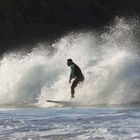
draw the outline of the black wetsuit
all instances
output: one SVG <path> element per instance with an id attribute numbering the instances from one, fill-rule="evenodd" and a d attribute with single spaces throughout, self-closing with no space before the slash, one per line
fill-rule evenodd
<path id="1" fill-rule="evenodd" d="M 78 67 L 77 65 L 73 63 L 70 67 L 71 67 L 71 71 L 70 78 L 71 79 L 75 78 L 71 86 L 71 93 L 72 97 L 74 97 L 75 89 L 74 91 L 75 88 L 79 83 L 84 81 L 84 76 L 80 68 L 79 69 L 79 65 Z"/>

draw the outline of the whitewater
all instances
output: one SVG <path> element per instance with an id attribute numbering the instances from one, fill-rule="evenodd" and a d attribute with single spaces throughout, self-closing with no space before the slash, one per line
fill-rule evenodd
<path id="1" fill-rule="evenodd" d="M 110 25 L 105 27 L 105 32 L 99 33 L 95 31 L 90 32 L 86 31 L 73 32 L 68 34 L 56 41 L 51 45 L 47 44 L 47 42 L 40 42 L 35 45 L 32 51 L 28 52 L 21 50 L 14 51 L 5 53 L 0 61 L 0 122 L 0 139 L 9 140 L 65 140 L 63 139 L 76 140 L 98 139 L 105 140 L 140 140 L 140 106 L 140 58 L 139 43 L 136 38 L 137 24 L 136 20 L 126 20 L 123 18 L 116 18 L 114 22 Z M 70 71 L 69 67 L 67 67 L 67 58 L 72 58 L 75 63 L 79 65 L 83 72 L 85 77 L 84 83 L 76 88 L 75 98 L 71 99 L 69 79 Z M 45 101 L 48 100 L 61 101 L 61 103 L 50 103 Z"/>
<path id="2" fill-rule="evenodd" d="M 93 33 L 86 32 L 82 33 L 72 33 L 61 38 L 60 40 L 49 46 L 44 43 L 38 43 L 31 52 L 26 54 L 21 51 L 8 53 L 4 55 L 0 62 L 0 75 L 1 79 L 0 84 L 0 105 L 10 105 L 35 104 L 40 107 L 48 107 L 51 105 L 45 101 L 48 99 L 67 101 L 71 100 L 70 95 L 70 84 L 68 83 L 70 71 L 66 64 L 67 58 L 72 58 L 74 62 L 80 66 L 85 76 L 85 81 L 83 85 L 79 86 L 76 90 L 76 95 L 74 101 L 80 105 L 106 105 L 123 104 L 140 103 L 140 69 L 140 57 L 137 50 L 137 45 L 134 39 L 134 25 L 127 24 L 124 19 L 116 19 L 115 23 L 110 27 L 108 31 L 98 36 Z"/>

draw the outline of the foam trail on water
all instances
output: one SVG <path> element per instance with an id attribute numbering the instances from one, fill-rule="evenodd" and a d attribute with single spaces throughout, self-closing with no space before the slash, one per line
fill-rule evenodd
<path id="1" fill-rule="evenodd" d="M 133 30 L 133 26 L 127 23 L 122 19 L 117 19 L 115 24 L 110 27 L 109 31 L 103 34 L 99 38 L 92 33 L 77 33 L 68 35 L 64 37 L 60 40 L 51 46 L 46 46 L 43 44 L 39 44 L 32 52 L 25 55 L 21 55 L 22 52 L 16 53 L 12 53 L 5 55 L 1 61 L 0 70 L 0 75 L 1 79 L 0 84 L 0 105 L 9 104 L 26 104 L 35 103 L 41 107 L 47 107 L 56 105 L 57 104 L 47 103 L 46 100 L 48 99 L 66 101 L 71 101 L 70 96 L 70 92 L 69 75 L 70 71 L 66 64 L 66 60 L 69 58 L 72 58 L 74 62 L 78 64 L 81 68 L 85 76 L 85 80 L 84 84 L 76 88 L 75 98 L 72 102 L 82 105 L 119 104 L 135 103 L 140 101 L 140 57 L 136 52 L 137 48 L 134 42 Z M 51 49 L 47 49 L 50 47 Z"/>

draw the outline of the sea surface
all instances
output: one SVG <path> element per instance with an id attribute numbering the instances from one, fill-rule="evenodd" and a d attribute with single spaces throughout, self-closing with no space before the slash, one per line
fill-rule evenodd
<path id="1" fill-rule="evenodd" d="M 119 107 L 96 107 L 83 108 L 78 107 L 56 108 L 11 108 L 0 108 L 0 140 L 140 140 L 140 106 L 124 107 L 117 106 Z"/>

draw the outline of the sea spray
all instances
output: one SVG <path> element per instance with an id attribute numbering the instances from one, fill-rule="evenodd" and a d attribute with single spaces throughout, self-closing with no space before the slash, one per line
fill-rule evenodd
<path id="1" fill-rule="evenodd" d="M 76 88 L 75 99 L 72 101 L 80 105 L 99 105 L 103 104 L 107 105 L 112 104 L 122 104 L 135 103 L 140 101 L 140 84 L 140 58 L 137 52 L 131 50 L 136 50 L 137 46 L 135 46 L 135 39 L 133 33 L 133 26 L 125 21 L 124 19 L 116 19 L 115 24 L 109 27 L 108 31 L 104 33 L 99 36 L 94 35 L 94 33 L 76 33 L 70 34 L 62 38 L 51 46 L 46 45 L 39 43 L 37 48 L 36 46 L 32 52 L 25 55 L 20 55 L 23 53 L 10 53 L 4 56 L 1 61 L 0 70 L 0 75 L 1 79 L 0 84 L 0 105 L 11 104 L 30 104 L 34 103 L 41 107 L 47 107 L 57 105 L 55 104 L 45 102 L 48 99 L 64 101 L 71 101 L 69 78 L 70 71 L 66 64 L 66 60 L 71 57 L 75 63 L 79 65 L 83 72 L 85 76 L 85 81 L 83 85 L 80 85 Z"/>
<path id="2" fill-rule="evenodd" d="M 86 33 L 76 34 L 72 34 L 63 38 L 56 44 L 57 48 L 57 52 L 54 56 L 63 60 L 63 64 L 67 58 L 72 58 L 82 69 L 84 73 L 85 77 L 85 81 L 83 85 L 78 87 L 76 91 L 74 102 L 76 102 L 80 105 L 98 105 L 123 104 L 134 103 L 139 102 L 140 98 L 139 93 L 140 90 L 138 81 L 140 80 L 139 73 L 140 59 L 138 55 L 135 50 L 137 47 L 133 45 L 135 40 L 133 33 L 134 25 L 126 23 L 125 19 L 116 19 L 115 24 L 109 28 L 108 32 L 102 34 L 100 38 L 100 42 L 96 41 L 99 39 L 94 34 Z M 61 100 L 59 101 L 66 100 L 71 101 L 70 96 L 70 85 L 68 85 L 68 81 L 69 73 L 64 72 L 51 88 L 44 87 L 40 96 L 44 99 Z M 43 103 L 41 98 L 39 101 L 39 103 L 44 106 L 48 106 L 51 104 Z M 65 67 L 64 71 L 67 69 Z M 133 51 L 132 46 L 134 49 Z"/>

